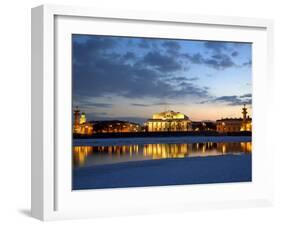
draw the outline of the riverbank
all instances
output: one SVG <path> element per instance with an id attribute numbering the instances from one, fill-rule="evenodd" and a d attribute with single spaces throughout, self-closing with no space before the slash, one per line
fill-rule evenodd
<path id="1" fill-rule="evenodd" d="M 128 132 L 100 133 L 95 133 L 91 135 L 83 134 L 73 134 L 73 138 L 76 139 L 90 139 L 107 138 L 111 139 L 112 138 L 140 138 L 159 137 L 172 137 L 193 136 L 243 136 L 250 136 L 253 134 L 249 131 L 229 132 L 224 133 L 220 133 L 216 131 L 175 131 L 171 132 L 167 131 L 159 131 L 155 132 Z"/>
<path id="2" fill-rule="evenodd" d="M 172 185 L 189 184 L 217 183 L 236 182 L 242 182 L 251 181 L 252 177 L 252 161 L 251 154 L 243 154 L 241 155 L 211 156 L 209 157 L 199 157 L 176 159 L 146 160 L 147 161 L 130 162 L 106 165 L 95 166 L 73 169 L 73 190 L 88 189 L 115 188 L 150 186 Z"/>
<path id="3" fill-rule="evenodd" d="M 158 144 L 165 143 L 169 144 L 190 143 L 195 143 L 218 142 L 251 142 L 252 138 L 251 136 L 177 136 L 175 137 L 147 137 L 143 138 L 139 137 L 131 138 L 114 138 L 108 139 L 110 138 L 77 139 L 73 139 L 73 146 L 106 146 L 121 145 L 144 144 Z"/>

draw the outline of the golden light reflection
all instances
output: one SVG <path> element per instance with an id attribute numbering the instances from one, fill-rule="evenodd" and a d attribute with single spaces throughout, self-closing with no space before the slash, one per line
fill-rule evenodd
<path id="1" fill-rule="evenodd" d="M 78 166 L 84 165 L 86 159 L 89 154 L 93 151 L 93 147 L 91 146 L 75 146 L 73 149 L 73 154 L 74 164 L 76 165 L 80 165 Z"/>
<path id="2" fill-rule="evenodd" d="M 146 144 L 136 145 L 138 144 L 130 145 L 108 146 L 77 146 L 73 148 L 73 161 L 76 166 L 84 166 L 88 162 L 91 166 L 91 161 L 95 161 L 95 163 L 102 164 L 103 159 L 108 163 L 113 162 L 117 162 L 114 160 L 118 159 L 118 162 L 135 161 L 154 159 L 180 158 L 191 157 L 199 157 L 222 155 L 228 154 L 232 154 L 251 153 L 252 149 L 252 142 L 221 143 L 207 142 L 207 143 L 179 144 Z"/>
<path id="3" fill-rule="evenodd" d="M 241 147 L 244 152 L 251 152 L 252 150 L 252 143 L 250 142 L 241 142 Z"/>
<path id="4" fill-rule="evenodd" d="M 145 157 L 151 157 L 152 159 L 156 159 L 175 158 L 180 158 L 184 157 L 188 155 L 188 145 L 186 144 L 146 144 L 145 146 L 144 144 L 144 148 L 143 152 Z"/>

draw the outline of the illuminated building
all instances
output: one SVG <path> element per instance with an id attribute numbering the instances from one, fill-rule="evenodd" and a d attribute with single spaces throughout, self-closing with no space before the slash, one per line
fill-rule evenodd
<path id="1" fill-rule="evenodd" d="M 86 116 L 84 112 L 81 113 L 83 114 L 81 114 L 79 122 L 80 124 L 81 125 L 86 123 Z"/>
<path id="2" fill-rule="evenodd" d="M 94 125 L 94 133 L 118 133 L 135 132 L 140 132 L 141 130 L 141 125 L 139 125 L 139 124 L 126 121 L 112 120 L 110 121 L 98 121 L 92 122 Z"/>
<path id="3" fill-rule="evenodd" d="M 226 118 L 219 120 L 216 121 L 217 125 L 217 131 L 221 133 L 233 132 L 248 131 L 252 131 L 252 119 L 248 116 L 246 115 L 248 114 L 247 109 L 244 104 L 244 108 L 243 106 L 242 111 L 243 118 Z"/>
<path id="4" fill-rule="evenodd" d="M 247 109 L 245 106 L 245 104 L 243 108 L 242 107 L 243 122 L 242 121 L 241 131 L 252 131 L 252 119 L 248 116 L 246 115 L 248 114 Z"/>
<path id="5" fill-rule="evenodd" d="M 187 116 L 179 112 L 169 111 L 153 114 L 152 119 L 147 120 L 146 124 L 148 132 L 162 132 L 167 131 L 172 132 L 185 131 L 189 131 L 192 129 L 191 126 L 191 122 Z"/>
<path id="6" fill-rule="evenodd" d="M 88 122 L 87 122 L 85 113 L 82 112 L 80 115 L 80 111 L 77 106 L 76 109 L 74 111 L 74 119 L 73 132 L 74 134 L 85 135 L 92 135 L 93 133 L 93 124 Z"/>
<path id="7" fill-rule="evenodd" d="M 192 130 L 195 131 L 216 131 L 216 123 L 211 121 L 204 121 L 198 122 L 192 121 Z"/>

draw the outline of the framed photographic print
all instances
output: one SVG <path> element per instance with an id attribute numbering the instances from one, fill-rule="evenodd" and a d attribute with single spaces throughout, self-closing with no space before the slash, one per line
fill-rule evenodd
<path id="1" fill-rule="evenodd" d="M 268 148 L 267 118 L 271 103 L 268 99 L 272 82 L 272 21 L 260 19 L 166 14 L 155 14 L 151 12 L 120 12 L 60 6 L 45 5 L 32 9 L 32 216 L 43 220 L 135 214 L 141 213 L 181 211 L 195 209 L 267 205 L 272 204 L 272 151 Z"/>

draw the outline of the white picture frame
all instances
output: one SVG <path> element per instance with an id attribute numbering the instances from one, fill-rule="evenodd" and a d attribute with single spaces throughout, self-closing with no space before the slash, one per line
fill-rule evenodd
<path id="1" fill-rule="evenodd" d="M 48 5 L 44 5 L 32 9 L 32 187 L 31 213 L 33 217 L 43 220 L 138 214 L 171 211 L 179 211 L 214 208 L 242 207 L 271 205 L 273 201 L 272 162 L 273 150 L 266 149 L 269 142 L 266 123 L 268 110 L 271 103 L 267 99 L 271 94 L 273 79 L 273 24 L 271 20 L 247 18 L 172 14 L 168 13 L 138 12 L 94 9 L 79 7 Z M 193 34 L 194 39 L 206 38 L 216 40 L 253 41 L 254 45 L 253 82 L 253 111 L 254 125 L 253 142 L 254 151 L 253 164 L 254 179 L 252 183 L 219 185 L 190 185 L 144 188 L 114 189 L 72 192 L 69 188 L 71 181 L 68 172 L 70 165 L 71 159 L 61 151 L 62 147 L 71 148 L 71 125 L 69 121 L 72 115 L 68 111 L 71 104 L 71 99 L 69 95 L 71 80 L 69 62 L 71 52 L 68 44 L 69 34 L 74 32 L 89 33 L 89 26 L 98 26 L 100 34 L 113 34 L 137 36 L 151 36 L 151 31 L 160 24 L 164 28 L 169 25 L 169 29 L 159 29 L 158 37 L 185 37 L 176 26 L 187 26 L 194 27 Z M 142 34 L 132 28 L 137 22 L 146 28 Z M 211 28 L 208 38 L 201 30 L 207 29 Z M 60 107 L 60 102 L 66 98 L 65 108 Z M 233 37 L 233 29 L 242 30 Z M 109 23 L 104 26 L 99 26 L 105 19 Z M 261 149 L 267 150 L 261 154 Z M 211 29 L 218 29 L 217 33 Z M 58 137 L 65 137 L 65 139 L 58 139 Z M 201 28 L 197 32 L 197 26 Z"/>

